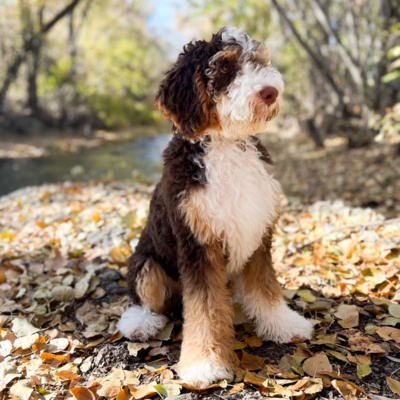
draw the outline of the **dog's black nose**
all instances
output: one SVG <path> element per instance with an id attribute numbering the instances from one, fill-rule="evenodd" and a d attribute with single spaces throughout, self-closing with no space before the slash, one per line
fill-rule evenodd
<path id="1" fill-rule="evenodd" d="M 278 90 L 274 87 L 270 86 L 266 86 L 268 87 L 265 87 L 259 92 L 261 97 L 267 105 L 272 105 L 276 100 L 279 94 Z"/>

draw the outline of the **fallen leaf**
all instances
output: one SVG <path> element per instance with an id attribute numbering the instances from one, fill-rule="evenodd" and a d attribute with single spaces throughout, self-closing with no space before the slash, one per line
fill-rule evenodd
<path id="1" fill-rule="evenodd" d="M 72 380 L 79 376 L 77 375 L 79 374 L 74 373 L 70 371 L 65 370 L 59 371 L 58 371 L 53 374 L 63 380 Z"/>
<path id="2" fill-rule="evenodd" d="M 117 395 L 116 400 L 129 400 L 132 396 L 128 387 L 124 387 L 124 388 L 120 390 L 120 391 Z"/>
<path id="3" fill-rule="evenodd" d="M 154 348 L 151 350 L 150 349 L 149 356 L 165 355 L 169 353 L 169 348 L 166 346 L 162 347 Z"/>
<path id="4" fill-rule="evenodd" d="M 68 339 L 64 338 L 57 338 L 49 341 L 49 343 L 48 352 L 52 352 L 51 353 L 58 351 L 62 351 L 66 349 L 68 347 L 69 343 Z"/>
<path id="5" fill-rule="evenodd" d="M 231 395 L 236 394 L 240 392 L 244 389 L 244 383 L 235 383 L 232 388 L 228 393 L 228 395 Z"/>
<path id="6" fill-rule="evenodd" d="M 92 366 L 92 362 L 94 357 L 93 356 L 89 356 L 91 357 L 86 358 L 82 364 L 80 365 L 79 369 L 84 373 L 88 372 L 91 368 Z"/>
<path id="7" fill-rule="evenodd" d="M 71 301 L 74 297 L 74 291 L 72 287 L 68 286 L 58 285 L 60 286 L 56 286 L 51 289 L 51 295 L 54 300 L 61 302 L 67 302 Z"/>
<path id="8" fill-rule="evenodd" d="M 12 346 L 16 349 L 20 348 L 23 350 L 31 348 L 34 344 L 39 338 L 39 334 L 35 333 L 35 334 L 27 336 L 24 336 L 17 339 L 15 341 Z"/>
<path id="9" fill-rule="evenodd" d="M 235 341 L 233 343 L 233 350 L 236 351 L 236 350 L 240 350 L 247 347 L 247 344 L 243 342 Z"/>
<path id="10" fill-rule="evenodd" d="M 158 384 L 160 385 L 155 385 L 154 388 L 160 395 L 168 397 L 178 396 L 179 395 L 181 390 L 181 386 L 177 384 Z"/>
<path id="11" fill-rule="evenodd" d="M 328 357 L 324 354 L 319 354 L 306 360 L 303 365 L 303 369 L 306 373 L 312 377 L 322 377 L 321 373 L 324 372 L 332 372 L 332 366 L 329 361 Z"/>
<path id="12" fill-rule="evenodd" d="M 110 343 L 114 343 L 114 342 L 118 341 L 123 338 L 123 334 L 117 330 L 111 337 L 110 339 Z"/>
<path id="13" fill-rule="evenodd" d="M 304 290 L 299 290 L 297 293 L 301 300 L 307 303 L 313 303 L 316 299 L 316 298 L 311 291 L 307 289 L 302 289 Z"/>
<path id="14" fill-rule="evenodd" d="M 392 392 L 397 394 L 400 395 L 400 382 L 392 378 L 387 376 L 386 379 L 387 383 L 389 387 Z"/>
<path id="15" fill-rule="evenodd" d="M 256 336 L 250 336 L 252 337 L 248 337 L 244 340 L 246 344 L 250 347 L 260 347 L 262 344 L 262 339 Z"/>
<path id="16" fill-rule="evenodd" d="M 121 389 L 121 380 L 119 379 L 111 379 L 106 381 L 100 386 L 102 387 L 96 391 L 99 396 L 103 396 L 107 398 L 114 398 L 117 396 Z"/>
<path id="17" fill-rule="evenodd" d="M 130 389 L 131 393 L 134 399 L 141 399 L 145 398 L 150 397 L 158 393 L 152 385 L 141 385 L 137 387 L 134 387 L 136 388 L 130 387 Z"/>
<path id="18" fill-rule="evenodd" d="M 357 374 L 360 379 L 364 378 L 366 376 L 370 375 L 372 372 L 371 368 L 366 364 L 357 364 Z"/>
<path id="19" fill-rule="evenodd" d="M 252 355 L 242 350 L 242 358 L 240 364 L 241 368 L 242 368 L 248 371 L 258 370 L 262 369 L 264 363 L 266 359 L 255 355 Z"/>
<path id="20" fill-rule="evenodd" d="M 87 388 L 83 387 L 75 387 L 77 388 L 70 389 L 70 391 L 77 400 L 96 400 L 96 397 L 92 391 Z"/>
<path id="21" fill-rule="evenodd" d="M 137 357 L 139 351 L 143 349 L 147 349 L 149 346 L 149 344 L 147 343 L 132 342 L 128 342 L 127 347 L 129 354 L 135 357 Z"/>
<path id="22" fill-rule="evenodd" d="M 346 398 L 349 396 L 354 396 L 356 393 L 356 389 L 351 385 L 347 382 L 340 380 L 333 380 L 332 382 L 332 386 L 343 396 Z"/>
<path id="23" fill-rule="evenodd" d="M 171 339 L 171 335 L 174 325 L 173 323 L 169 323 L 153 338 L 164 341 L 167 341 Z"/>
<path id="24" fill-rule="evenodd" d="M 12 323 L 12 332 L 18 337 L 28 336 L 32 335 L 37 332 L 41 330 L 40 329 L 31 324 L 27 319 L 21 318 L 15 318 Z"/>
<path id="25" fill-rule="evenodd" d="M 383 339 L 386 341 L 394 340 L 396 343 L 400 343 L 400 329 L 393 328 L 387 327 L 382 327 L 378 329 L 376 333 Z"/>
<path id="26" fill-rule="evenodd" d="M 400 304 L 390 304 L 388 308 L 389 314 L 393 317 L 399 319 L 400 319 Z"/>
<path id="27" fill-rule="evenodd" d="M 347 356 L 339 352 L 331 350 L 326 350 L 326 354 L 327 353 L 333 356 L 342 361 L 347 362 L 348 362 Z"/>
<path id="28" fill-rule="evenodd" d="M 338 318 L 342 320 L 337 322 L 344 328 L 350 328 L 357 327 L 359 323 L 359 315 L 357 307 L 355 305 L 351 305 L 341 304 L 334 315 Z"/>
<path id="29" fill-rule="evenodd" d="M 266 378 L 257 376 L 248 371 L 247 371 L 244 377 L 244 382 L 253 384 L 258 386 L 262 386 L 266 380 Z"/>
<path id="30" fill-rule="evenodd" d="M 56 355 L 44 352 L 43 351 L 40 358 L 44 361 L 49 363 L 50 362 L 56 361 L 60 364 L 62 364 L 66 363 L 70 361 L 70 354 L 64 355 Z"/>
<path id="31" fill-rule="evenodd" d="M 21 380 L 20 380 L 10 388 L 10 393 L 14 396 L 21 400 L 29 400 L 30 397 L 34 389 L 30 387 L 30 383 L 28 379 L 23 379 Z"/>
<path id="32" fill-rule="evenodd" d="M 311 378 L 309 382 L 309 385 L 304 389 L 303 389 L 305 394 L 313 394 L 318 393 L 323 390 L 323 382 L 321 378 Z"/>

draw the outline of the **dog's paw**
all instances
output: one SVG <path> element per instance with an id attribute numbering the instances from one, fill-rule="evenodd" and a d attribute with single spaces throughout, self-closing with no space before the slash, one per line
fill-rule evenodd
<path id="1" fill-rule="evenodd" d="M 143 342 L 147 341 L 150 338 L 155 336 L 165 326 L 168 321 L 167 317 L 151 311 L 145 306 L 136 305 L 131 307 L 123 313 L 120 320 L 117 325 L 118 330 L 128 339 Z"/>
<path id="2" fill-rule="evenodd" d="M 215 365 L 208 361 L 200 361 L 202 362 L 197 362 L 184 367 L 180 362 L 177 367 L 177 371 L 180 377 L 185 383 L 200 389 L 205 388 L 210 385 L 224 379 L 233 379 L 233 375 L 229 367 L 222 365 Z"/>
<path id="3" fill-rule="evenodd" d="M 302 339 L 307 340 L 312 338 L 313 330 L 313 326 L 312 322 L 290 309 L 286 304 L 282 302 L 283 303 L 266 314 L 269 316 L 261 321 L 257 321 L 256 328 L 256 334 L 264 340 L 270 340 L 279 343 L 288 343 L 295 339 Z"/>

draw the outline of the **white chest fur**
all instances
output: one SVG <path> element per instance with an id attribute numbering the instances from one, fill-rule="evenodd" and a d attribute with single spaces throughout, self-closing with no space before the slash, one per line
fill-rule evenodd
<path id="1" fill-rule="evenodd" d="M 252 140 L 248 139 L 245 143 L 234 141 L 213 141 L 208 144 L 204 159 L 207 183 L 206 187 L 195 191 L 189 195 L 183 206 L 189 224 L 193 226 L 190 222 L 189 210 L 196 215 L 197 223 L 201 222 L 208 234 L 200 235 L 199 239 L 203 242 L 209 240 L 210 235 L 216 236 L 222 240 L 229 255 L 228 272 L 233 272 L 242 266 L 259 246 L 267 227 L 272 225 L 278 217 L 281 188 L 279 183 L 268 173 L 257 149 Z"/>

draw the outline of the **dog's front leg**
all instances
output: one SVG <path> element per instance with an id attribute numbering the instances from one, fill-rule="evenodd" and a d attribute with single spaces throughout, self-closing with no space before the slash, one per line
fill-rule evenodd
<path id="1" fill-rule="evenodd" d="M 183 332 L 183 340 L 180 360 L 177 370 L 181 378 L 184 382 L 197 387 L 203 388 L 214 382 L 224 379 L 229 379 L 233 377 L 232 373 L 234 368 L 235 357 L 232 346 L 234 336 L 233 323 L 233 312 L 230 295 L 228 291 L 226 268 L 220 244 L 199 246 L 188 239 L 187 243 L 183 243 L 179 252 L 181 277 L 183 289 L 184 321 Z"/>
<path id="2" fill-rule="evenodd" d="M 264 340 L 270 340 L 280 343 L 286 343 L 291 341 L 295 338 L 310 339 L 313 331 L 313 324 L 302 316 L 289 308 L 283 299 L 280 285 L 276 278 L 271 256 L 271 232 L 268 232 L 259 248 L 255 252 L 250 259 L 239 276 L 235 279 L 239 297 L 241 300 L 244 312 L 255 322 L 256 334 Z"/>

